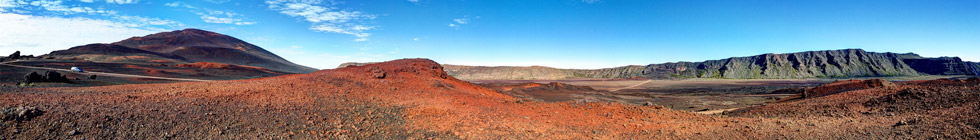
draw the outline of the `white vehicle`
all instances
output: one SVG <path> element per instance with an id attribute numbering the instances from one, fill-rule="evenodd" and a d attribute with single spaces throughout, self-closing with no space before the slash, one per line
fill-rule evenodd
<path id="1" fill-rule="evenodd" d="M 71 69 L 70 67 L 71 71 L 76 72 L 84 72 L 83 69 L 82 69 L 78 67 L 71 67 Z"/>

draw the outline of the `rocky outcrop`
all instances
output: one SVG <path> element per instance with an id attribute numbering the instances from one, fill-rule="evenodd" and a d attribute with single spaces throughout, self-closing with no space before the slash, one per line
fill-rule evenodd
<path id="1" fill-rule="evenodd" d="M 802 94 L 804 98 L 811 98 L 825 96 L 838 93 L 863 89 L 874 88 L 893 87 L 897 85 L 894 83 L 880 79 L 871 79 L 867 80 L 857 80 L 837 81 L 830 83 L 821 85 L 813 88 L 807 89 Z"/>
<path id="2" fill-rule="evenodd" d="M 11 59 L 11 60 L 15 59 L 19 59 L 21 55 L 19 54 L 21 54 L 20 51 L 15 51 L 15 52 L 6 57 L 6 59 Z"/>
<path id="3" fill-rule="evenodd" d="M 376 62 L 369 62 L 365 63 L 357 62 L 348 62 L 340 64 L 337 68 L 343 68 L 351 66 L 362 66 L 364 65 L 378 63 Z"/>
<path id="4" fill-rule="evenodd" d="M 586 70 L 566 69 L 560 69 L 545 67 L 500 67 L 458 66 L 446 67 L 448 73 L 461 79 L 475 80 L 498 79 L 557 79 L 580 78 L 623 78 L 640 77 L 652 79 L 707 78 L 742 79 L 774 79 L 797 78 L 837 78 L 860 77 L 905 76 L 932 75 L 976 75 L 980 69 L 980 64 L 962 61 L 956 57 L 925 58 L 913 53 L 885 53 L 869 52 L 859 49 L 836 50 L 814 51 L 780 54 L 766 54 L 743 57 L 735 57 L 718 60 L 711 60 L 700 62 L 684 62 L 653 64 L 642 66 L 628 66 L 613 68 Z"/>
<path id="5" fill-rule="evenodd" d="M 48 71 L 43 75 L 39 74 L 36 72 L 32 72 L 24 76 L 25 80 L 21 83 L 26 83 L 45 82 L 54 82 L 71 83 L 71 82 L 67 77 L 67 76 L 54 71 Z"/>
<path id="6" fill-rule="evenodd" d="M 30 106 L 21 106 L 17 107 L 12 107 L 8 108 L 6 107 L 0 108 L 0 121 L 21 121 L 30 120 L 30 119 L 44 114 L 44 111 L 41 110 L 36 107 Z"/>

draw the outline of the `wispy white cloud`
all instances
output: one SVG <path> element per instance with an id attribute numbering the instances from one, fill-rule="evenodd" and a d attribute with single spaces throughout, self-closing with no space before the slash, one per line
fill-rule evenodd
<path id="1" fill-rule="evenodd" d="M 178 1 L 174 1 L 176 2 L 165 3 L 165 6 L 178 8 L 180 7 L 192 9 L 198 9 L 198 8 L 185 3 Z"/>
<path id="2" fill-rule="evenodd" d="M 236 13 L 230 12 L 212 10 L 205 13 L 195 13 L 202 16 L 201 17 L 205 22 L 210 23 L 234 24 L 237 25 L 251 25 L 256 23 L 257 22 L 246 21 L 243 19 L 241 15 Z"/>
<path id="3" fill-rule="evenodd" d="M 88 14 L 93 15 L 97 14 L 104 15 L 113 15 L 117 13 L 111 10 L 107 10 L 100 8 L 96 9 L 88 7 L 71 6 L 67 6 L 62 4 L 63 2 L 59 0 L 55 1 L 43 0 L 38 1 L 33 1 L 28 4 L 13 3 L 13 6 L 22 7 L 36 7 L 47 11 L 60 13 L 63 14 Z"/>
<path id="4" fill-rule="evenodd" d="M 174 21 L 156 18 L 145 17 L 139 16 L 115 16 L 115 20 L 116 19 L 127 25 L 131 27 L 141 27 L 149 25 L 160 26 L 162 25 L 167 26 L 175 25 L 178 26 L 183 26 L 181 23 Z"/>
<path id="5" fill-rule="evenodd" d="M 477 16 L 473 16 L 475 17 L 467 16 L 462 17 L 464 18 L 459 18 L 453 19 L 451 23 L 448 26 L 450 27 L 458 30 L 461 26 L 462 25 L 470 23 L 471 18 L 472 19 L 477 19 L 481 17 Z"/>
<path id="6" fill-rule="evenodd" d="M 165 31 L 161 29 L 141 27 L 134 27 L 133 23 L 105 20 L 85 18 L 69 18 L 42 16 L 23 15 L 12 13 L 0 13 L 0 31 L 5 32 L 0 35 L 0 53 L 7 54 L 17 51 L 22 51 L 22 53 L 38 55 L 47 53 L 54 50 L 68 49 L 70 47 L 92 43 L 109 43 L 130 37 Z"/>
<path id="7" fill-rule="evenodd" d="M 422 3 L 422 1 L 420 0 L 406 0 L 409 2 L 415 5 L 421 5 Z"/>
<path id="8" fill-rule="evenodd" d="M 111 21 L 117 22 L 128 27 L 158 26 L 169 27 L 179 27 L 184 25 L 182 24 L 171 20 L 147 17 L 127 15 L 121 14 L 117 11 L 100 8 L 94 8 L 74 5 L 70 6 L 66 5 L 62 0 L 40 0 L 36 1 L 14 0 L 0 0 L 0 7 L 5 7 L 5 11 L 9 10 L 15 13 L 25 14 L 29 13 L 33 10 L 44 13 L 49 16 L 57 15 L 66 16 L 74 15 L 78 14 L 97 15 L 103 16 L 112 19 Z M 131 0 L 127 1 L 113 1 L 110 3 L 134 3 L 137 1 Z"/>
<path id="9" fill-rule="evenodd" d="M 107 3 L 124 4 L 131 4 L 136 3 L 139 1 L 137 0 L 106 0 Z"/>
<path id="10" fill-rule="evenodd" d="M 231 1 L 232 0 L 204 0 L 204 1 L 217 4 L 220 4 Z"/>
<path id="11" fill-rule="evenodd" d="M 353 41 L 367 41 L 370 34 L 366 32 L 375 28 L 374 26 L 365 25 L 366 21 L 376 18 L 376 16 L 371 14 L 365 14 L 359 11 L 355 11 L 343 10 L 334 6 L 333 2 L 326 2 L 319 0 L 267 0 L 265 4 L 268 4 L 270 9 L 278 11 L 283 14 L 293 17 L 297 17 L 313 24 L 309 29 L 320 32 L 326 32 L 352 35 L 358 38 Z"/>
<path id="12" fill-rule="evenodd" d="M 251 25 L 256 24 L 256 22 L 247 20 L 244 15 L 229 11 L 214 10 L 206 8 L 199 8 L 179 1 L 177 2 L 166 3 L 165 6 L 177 8 L 184 8 L 189 10 L 195 14 L 199 15 L 202 20 L 207 23 L 229 24 L 240 25 Z"/>
<path id="13" fill-rule="evenodd" d="M 469 20 L 468 18 L 461 18 L 459 19 L 453 19 L 453 21 L 459 24 L 467 24 Z"/>
<path id="14" fill-rule="evenodd" d="M 138 0 L 105 0 L 106 3 L 113 4 L 131 4 L 138 3 Z M 78 0 L 81 2 L 89 3 L 93 3 L 97 1 L 95 0 Z"/>
<path id="15" fill-rule="evenodd" d="M 591 4 L 599 3 L 603 0 L 581 0 L 581 2 L 589 4 Z"/>

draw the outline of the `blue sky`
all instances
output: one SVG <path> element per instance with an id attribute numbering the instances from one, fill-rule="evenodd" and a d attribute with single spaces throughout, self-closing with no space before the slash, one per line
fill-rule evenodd
<path id="1" fill-rule="evenodd" d="M 867 1 L 837 0 L 802 1 L 764 0 L 731 1 L 727 0 L 649 0 L 623 1 L 601 0 L 291 0 L 193 0 L 171 1 L 133 0 L 0 0 L 0 53 L 9 54 L 18 49 L 29 54 L 43 54 L 52 51 L 90 43 L 106 43 L 162 31 L 196 28 L 227 34 L 260 46 L 296 63 L 318 68 L 332 68 L 344 62 L 362 62 L 383 61 L 402 58 L 429 58 L 444 64 L 529 66 L 536 65 L 564 68 L 598 68 L 682 61 L 700 61 L 769 53 L 782 53 L 815 50 L 858 48 L 878 52 L 914 52 L 924 56 L 957 56 L 969 61 L 980 61 L 980 0 L 945 1 L 926 0 L 918 1 L 896 0 Z"/>

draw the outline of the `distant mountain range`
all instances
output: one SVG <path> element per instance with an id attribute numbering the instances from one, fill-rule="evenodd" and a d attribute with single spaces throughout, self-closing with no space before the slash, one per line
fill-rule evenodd
<path id="1" fill-rule="evenodd" d="M 46 56 L 83 58 L 92 61 L 139 63 L 182 63 L 211 62 L 260 67 L 273 70 L 296 73 L 307 73 L 319 70 L 292 63 L 260 47 L 227 35 L 196 29 L 185 29 L 169 32 L 162 32 L 140 37 L 134 37 L 109 44 L 92 44 L 74 47 L 66 50 L 54 51 Z"/>
<path id="2" fill-rule="evenodd" d="M 600 69 L 561 69 L 537 66 L 525 67 L 503 66 L 494 67 L 478 66 L 444 65 L 446 73 L 460 79 L 475 80 L 510 79 L 542 79 L 597 78 L 632 78 L 667 79 L 692 78 L 760 79 L 813 78 L 881 77 L 886 76 L 952 75 L 980 75 L 980 63 L 963 61 L 957 57 L 926 58 L 913 53 L 885 53 L 869 52 L 859 49 L 844 49 L 840 50 L 812 51 L 781 54 L 766 54 L 744 57 L 734 57 L 718 60 L 711 60 L 700 62 L 683 62 L 656 64 L 652 64 L 644 66 L 637 65 Z"/>

